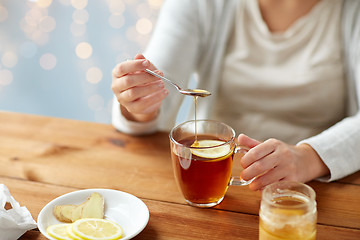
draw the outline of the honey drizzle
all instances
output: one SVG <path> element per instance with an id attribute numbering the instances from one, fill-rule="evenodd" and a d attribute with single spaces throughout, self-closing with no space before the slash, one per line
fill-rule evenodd
<path id="1" fill-rule="evenodd" d="M 194 119 L 195 121 L 195 139 L 193 144 L 191 145 L 195 147 L 199 145 L 198 141 L 197 126 L 197 104 L 198 96 L 194 96 L 195 113 Z"/>

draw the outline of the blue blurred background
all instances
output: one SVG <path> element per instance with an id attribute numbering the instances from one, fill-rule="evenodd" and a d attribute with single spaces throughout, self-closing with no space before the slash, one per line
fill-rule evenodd
<path id="1" fill-rule="evenodd" d="M 110 123 L 112 95 L 111 86 L 112 77 L 111 73 L 112 69 L 118 62 L 134 57 L 136 53 L 142 52 L 148 42 L 162 4 L 162 0 L 0 0 L 0 110 L 26 113 L 106 123 Z"/>

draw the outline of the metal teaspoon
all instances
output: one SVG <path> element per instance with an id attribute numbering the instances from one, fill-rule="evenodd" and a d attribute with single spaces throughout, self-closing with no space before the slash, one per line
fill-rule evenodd
<path id="1" fill-rule="evenodd" d="M 177 84 L 174 83 L 170 80 L 148 69 L 145 69 L 146 72 L 163 80 L 168 82 L 174 86 L 179 92 L 185 95 L 195 96 L 196 97 L 206 97 L 211 95 L 211 93 L 209 91 L 201 89 L 184 89 L 180 88 Z"/>

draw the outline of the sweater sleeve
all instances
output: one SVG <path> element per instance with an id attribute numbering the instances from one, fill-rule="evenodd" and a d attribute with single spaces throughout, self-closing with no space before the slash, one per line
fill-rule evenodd
<path id="1" fill-rule="evenodd" d="M 157 119 L 154 120 L 149 122 L 143 123 L 131 121 L 126 119 L 121 113 L 120 109 L 120 105 L 116 98 L 114 96 L 113 100 L 112 111 L 112 124 L 117 130 L 127 134 L 134 135 L 142 135 L 154 133 L 157 129 Z"/>
<path id="2" fill-rule="evenodd" d="M 302 141 L 298 144 L 304 143 L 309 144 L 318 154 L 329 169 L 330 171 L 330 175 L 319 179 L 321 181 L 333 181 L 344 177 L 359 170 L 360 170 L 360 112 L 357 115 L 347 118 L 321 133 L 320 134 Z"/>
<path id="3" fill-rule="evenodd" d="M 359 108 L 360 104 L 360 1 L 346 0 L 344 3 L 342 28 L 343 26 L 344 54 L 347 74 L 346 74 L 348 85 L 348 111 L 350 116 L 344 119 L 320 134 L 304 140 L 298 144 L 305 143 L 310 145 L 319 155 L 330 171 L 330 175 L 319 179 L 321 181 L 331 181 L 339 179 L 360 170 L 360 112 Z"/>
<path id="4" fill-rule="evenodd" d="M 198 14 L 196 13 L 198 9 L 197 5 L 199 1 L 187 0 L 166 0 L 163 5 L 158 18 L 157 23 L 149 43 L 143 55 L 152 62 L 157 68 L 163 72 L 165 76 L 175 82 L 180 86 L 186 88 L 189 80 L 194 72 L 198 56 L 199 48 Z M 174 87 L 165 83 L 167 88 L 170 92 L 168 97 L 163 101 L 158 119 L 150 123 L 137 123 L 126 120 L 121 114 L 118 104 L 114 100 L 114 105 L 112 111 L 112 124 L 119 130 L 123 132 L 139 135 L 161 130 L 169 131 L 175 123 L 177 114 L 181 106 L 183 95 L 178 93 Z"/>

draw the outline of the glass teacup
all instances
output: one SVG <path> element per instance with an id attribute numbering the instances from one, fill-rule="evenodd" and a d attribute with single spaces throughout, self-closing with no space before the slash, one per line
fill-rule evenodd
<path id="1" fill-rule="evenodd" d="M 231 176 L 233 164 L 233 156 L 240 151 L 243 155 L 248 149 L 244 147 L 237 146 L 235 142 L 235 131 L 229 126 L 221 122 L 209 120 L 198 120 L 185 122 L 173 128 L 170 134 L 171 155 L 172 159 L 175 178 L 180 189 L 185 199 L 190 205 L 200 207 L 211 207 L 220 203 L 224 197 L 229 185 L 247 185 L 252 181 L 244 181 L 238 176 Z M 195 123 L 197 135 L 195 138 Z"/>

